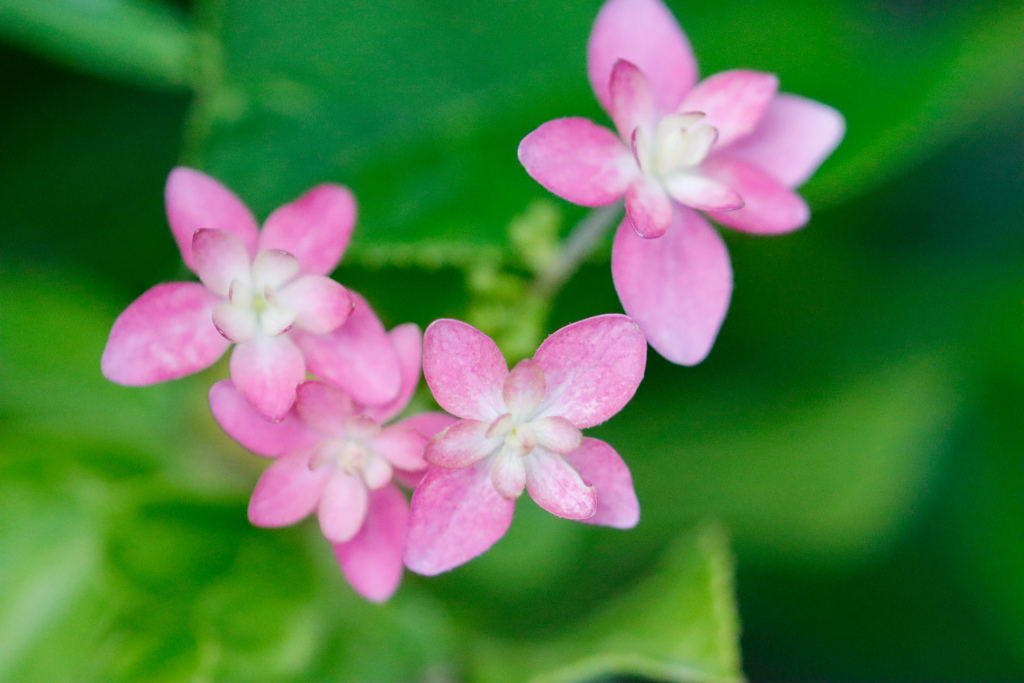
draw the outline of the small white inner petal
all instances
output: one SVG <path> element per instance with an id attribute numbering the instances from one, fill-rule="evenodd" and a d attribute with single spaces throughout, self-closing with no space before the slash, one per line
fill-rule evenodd
<path id="1" fill-rule="evenodd" d="M 259 314 L 261 328 L 264 334 L 271 337 L 277 336 L 291 328 L 295 321 L 297 316 L 295 312 L 279 307 L 264 300 L 264 304 Z"/>
<path id="2" fill-rule="evenodd" d="M 285 284 L 297 274 L 299 269 L 299 263 L 297 258 L 288 252 L 275 249 L 268 249 L 259 252 L 254 259 L 252 267 L 252 277 L 254 289 L 258 290 L 269 287 L 274 289 L 279 288 Z"/>
<path id="3" fill-rule="evenodd" d="M 717 128 L 699 123 L 705 116 L 699 112 L 698 113 L 674 114 L 665 117 L 659 122 L 653 155 L 654 159 L 654 171 L 660 176 L 664 177 L 675 171 L 696 167 L 706 158 L 718 136 Z"/>

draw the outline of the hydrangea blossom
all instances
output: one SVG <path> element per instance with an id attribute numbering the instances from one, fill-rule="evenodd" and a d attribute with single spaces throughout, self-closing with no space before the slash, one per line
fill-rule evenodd
<path id="1" fill-rule="evenodd" d="M 114 323 L 101 363 L 104 376 L 117 383 L 136 386 L 173 379 L 202 370 L 215 362 L 232 343 L 236 344 L 230 360 L 231 379 L 246 400 L 267 419 L 281 419 L 294 403 L 296 388 L 309 370 L 359 394 L 358 399 L 372 403 L 391 400 L 399 390 L 398 361 L 391 352 L 363 354 L 364 366 L 355 369 L 347 361 L 353 349 L 386 348 L 383 328 L 363 302 L 329 277 L 346 248 L 355 220 L 355 202 L 349 190 L 336 184 L 323 184 L 272 213 L 260 232 L 250 211 L 233 193 L 212 178 L 191 168 L 177 168 L 169 175 L 165 196 L 169 222 L 185 263 L 202 281 L 158 284 L 132 303 Z M 355 307 L 360 322 L 350 331 L 342 327 Z"/>
<path id="2" fill-rule="evenodd" d="M 562 118 L 545 123 L 521 141 L 518 157 L 531 176 L 553 193 L 582 206 L 601 206 L 625 197 L 626 216 L 615 237 L 612 258 L 613 281 L 626 312 L 638 322 L 653 347 L 671 362 L 692 365 L 706 358 L 724 319 L 732 289 L 732 270 L 723 240 L 696 211 L 703 211 L 720 224 L 755 234 L 780 234 L 806 224 L 809 208 L 793 189 L 803 183 L 838 144 L 845 130 L 842 115 L 826 105 L 794 95 L 779 94 L 775 75 L 746 70 L 725 71 L 697 83 L 697 66 L 688 41 L 669 10 L 658 0 L 609 0 L 599 12 L 588 45 L 588 75 L 598 99 L 613 121 L 618 134 L 582 118 Z"/>
<path id="3" fill-rule="evenodd" d="M 418 382 L 420 369 L 420 332 L 415 325 L 398 326 L 391 333 L 391 343 L 401 361 L 402 377 L 400 395 L 386 405 L 360 406 L 341 390 L 318 380 L 300 383 L 292 411 L 280 422 L 266 421 L 248 404 L 230 380 L 219 382 L 210 389 L 210 405 L 216 420 L 227 433 L 256 454 L 278 458 L 261 477 L 252 495 L 248 512 L 252 524 L 273 527 L 293 524 L 316 510 L 322 532 L 331 543 L 342 571 L 356 591 L 372 601 L 385 601 L 399 585 L 402 569 L 402 548 L 409 508 L 401 491 L 391 482 L 394 477 L 414 487 L 427 466 L 422 454 L 426 440 L 455 420 L 440 413 L 421 413 L 390 426 L 383 425 L 405 408 Z"/>
<path id="4" fill-rule="evenodd" d="M 462 419 L 429 441 L 424 456 L 431 466 L 413 495 L 405 552 L 405 564 L 414 571 L 431 576 L 448 570 L 484 552 L 506 532 L 513 514 L 515 502 L 525 489 L 543 509 L 565 518 L 622 528 L 634 527 L 639 518 L 639 508 L 628 468 L 613 448 L 603 441 L 583 437 L 580 430 L 599 424 L 618 412 L 633 396 L 644 374 L 647 344 L 637 325 L 624 315 L 609 314 L 590 318 L 560 329 L 543 342 L 532 359 L 521 360 L 510 372 L 501 352 L 490 338 L 467 323 L 448 319 L 433 322 L 424 336 L 424 376 L 439 406 Z"/>

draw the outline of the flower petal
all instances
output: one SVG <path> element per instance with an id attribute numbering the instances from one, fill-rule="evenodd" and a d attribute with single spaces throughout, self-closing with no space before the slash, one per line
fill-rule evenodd
<path id="1" fill-rule="evenodd" d="M 609 90 L 611 101 L 611 113 L 620 137 L 624 140 L 630 140 L 635 129 L 639 126 L 653 127 L 655 123 L 655 107 L 650 85 L 643 73 L 631 62 L 619 59 L 613 66 L 610 79 Z"/>
<path id="2" fill-rule="evenodd" d="M 562 456 L 568 465 L 575 469 L 585 484 L 595 489 L 597 502 L 597 510 L 593 516 L 583 521 L 588 523 L 625 529 L 634 527 L 638 523 L 640 511 L 630 472 L 623 460 L 611 446 L 598 439 L 584 438 L 580 447 L 572 452 Z"/>
<path id="3" fill-rule="evenodd" d="M 348 419 L 355 414 L 353 403 L 349 396 L 339 389 L 327 383 L 315 381 L 305 381 L 298 385 L 296 393 L 295 411 L 304 424 L 322 435 L 337 436 L 345 434 Z"/>
<path id="4" fill-rule="evenodd" d="M 744 202 L 740 195 L 727 184 L 705 176 L 694 173 L 681 172 L 672 174 L 663 180 L 665 188 L 675 201 L 695 209 L 706 211 L 732 211 L 743 207 Z"/>
<path id="5" fill-rule="evenodd" d="M 797 193 L 754 166 L 744 161 L 714 156 L 701 167 L 708 176 L 735 189 L 744 200 L 743 208 L 722 212 L 714 211 L 710 213 L 711 218 L 721 224 L 753 234 L 778 234 L 802 227 L 810 219 L 809 207 Z"/>
<path id="6" fill-rule="evenodd" d="M 547 338 L 537 350 L 534 359 L 544 369 L 548 389 L 539 417 L 558 416 L 566 418 L 579 429 L 590 427 L 605 421 L 620 410 L 631 399 L 643 377 L 646 361 L 646 341 L 637 324 L 624 315 L 608 314 L 589 318 L 564 327 Z M 633 233 L 635 239 L 646 244 L 656 244 L 661 241 L 642 240 Z"/>
<path id="7" fill-rule="evenodd" d="M 726 247 L 718 233 L 693 210 L 677 207 L 672 224 L 666 234 L 658 240 L 644 240 L 636 236 L 625 222 L 618 228 L 612 250 L 612 272 L 614 284 L 625 311 L 636 321 L 654 349 L 671 362 L 686 365 L 694 365 L 706 357 L 723 322 L 732 291 L 732 272 Z"/>
<path id="8" fill-rule="evenodd" d="M 370 492 L 367 515 L 362 528 L 350 541 L 333 545 L 336 558 L 342 571 L 354 590 L 367 599 L 379 603 L 386 601 L 397 589 L 403 572 L 402 547 L 409 515 L 407 502 L 397 487 L 392 485 Z"/>
<path id="9" fill-rule="evenodd" d="M 431 464 L 447 468 L 461 468 L 470 466 L 497 450 L 502 444 L 502 438 L 488 438 L 486 434 L 489 428 L 487 423 L 471 419 L 464 419 L 455 423 L 428 441 L 425 448 L 424 457 Z"/>
<path id="10" fill-rule="evenodd" d="M 356 207 L 353 195 L 347 188 L 340 185 L 327 183 L 314 187 L 294 202 L 281 206 L 268 217 L 259 238 L 259 249 L 281 249 L 294 255 L 301 263 L 301 273 L 327 275 L 337 266 L 348 244 L 356 218 Z"/>
<path id="11" fill-rule="evenodd" d="M 231 344 L 217 330 L 212 321 L 213 308 L 223 300 L 200 283 L 169 283 L 155 286 L 134 301 L 115 321 L 101 359 L 101 368 L 106 379 L 123 385 L 141 386 L 178 378 L 204 369 L 215 362 Z"/>
<path id="12" fill-rule="evenodd" d="M 326 467 L 314 469 L 309 468 L 310 449 L 301 449 L 278 458 L 262 475 L 255 488 L 248 507 L 248 519 L 257 526 L 270 527 L 284 526 L 301 520 L 317 508 L 323 489 L 333 469 Z"/>
<path id="13" fill-rule="evenodd" d="M 357 474 L 351 475 L 340 469 L 335 468 L 327 481 L 320 498 L 318 513 L 321 530 L 326 538 L 333 543 L 343 543 L 353 538 L 362 526 L 367 513 L 369 492 L 361 477 Z"/>
<path id="14" fill-rule="evenodd" d="M 509 373 L 503 355 L 492 339 L 469 324 L 454 319 L 439 319 L 430 324 L 424 335 L 423 370 L 426 381 L 435 399 L 442 408 L 458 417 L 482 420 L 488 422 L 506 412 L 502 395 L 504 382 Z"/>
<path id="15" fill-rule="evenodd" d="M 612 111 L 610 84 L 613 67 L 618 59 L 628 60 L 642 71 L 649 81 L 656 105 L 661 113 L 673 112 L 697 79 L 697 65 L 688 41 L 671 12 L 659 0 L 608 0 L 601 9 L 591 32 L 588 44 L 588 75 L 596 96 L 606 111 Z"/>
<path id="16" fill-rule="evenodd" d="M 473 467 L 454 469 L 431 467 L 414 493 L 410 506 L 410 515 L 404 549 L 404 560 L 407 567 L 415 572 L 430 576 L 447 571 L 483 553 L 505 534 L 511 522 L 515 503 L 500 496 L 491 483 L 489 463 L 485 461 Z"/>
<path id="17" fill-rule="evenodd" d="M 194 169 L 179 166 L 170 172 L 165 189 L 165 204 L 169 223 L 186 265 L 195 272 L 196 267 L 192 252 L 193 236 L 196 231 L 204 228 L 225 230 L 239 238 L 250 254 L 255 253 L 258 231 L 257 224 L 248 209 L 233 193 L 211 177 Z"/>
<path id="18" fill-rule="evenodd" d="M 456 423 L 459 419 L 441 412 L 432 411 L 415 414 L 397 423 L 397 425 L 402 425 L 407 426 L 417 431 L 426 438 L 429 439 Z"/>
<path id="19" fill-rule="evenodd" d="M 212 321 L 219 333 L 228 340 L 235 343 L 244 343 L 250 340 L 255 336 L 259 319 L 254 309 L 250 307 L 237 306 L 230 303 L 219 303 L 212 312 Z"/>
<path id="20" fill-rule="evenodd" d="M 648 176 L 642 176 L 635 179 L 628 187 L 625 194 L 625 202 L 626 214 L 631 225 L 638 235 L 646 239 L 653 239 L 662 236 L 671 222 L 673 209 L 669 198 L 658 181 Z"/>
<path id="21" fill-rule="evenodd" d="M 271 420 L 282 420 L 294 403 L 297 385 L 305 378 L 306 370 L 302 354 L 287 335 L 268 337 L 258 335 L 246 343 L 236 345 L 230 360 L 231 379 L 244 397 L 261 415 Z"/>
<path id="22" fill-rule="evenodd" d="M 538 444 L 556 453 L 564 454 L 573 451 L 581 445 L 582 433 L 568 419 L 559 416 L 536 419 L 530 423 L 533 432 Z"/>
<path id="23" fill-rule="evenodd" d="M 845 132 L 845 122 L 843 116 L 833 108 L 816 101 L 790 94 L 778 94 L 772 99 L 759 123 L 752 133 L 738 140 L 726 150 L 728 155 L 752 163 L 788 187 L 798 187 L 806 181 L 839 144 Z"/>
<path id="24" fill-rule="evenodd" d="M 533 411 L 544 397 L 546 387 L 543 369 L 531 359 L 524 359 L 514 367 L 504 381 L 502 393 L 506 407 L 513 417 L 520 419 L 526 419 Z"/>
<path id="25" fill-rule="evenodd" d="M 523 458 L 518 450 L 510 448 L 503 448 L 491 462 L 490 472 L 492 484 L 501 496 L 510 500 L 514 500 L 521 496 L 526 484 L 526 471 Z"/>
<path id="26" fill-rule="evenodd" d="M 262 293 L 266 288 L 277 289 L 292 279 L 299 271 L 299 263 L 297 258 L 288 252 L 277 249 L 264 249 L 259 251 L 253 260 L 251 270 L 254 290 Z"/>
<path id="27" fill-rule="evenodd" d="M 363 413 L 381 423 L 386 422 L 405 409 L 419 383 L 421 371 L 422 347 L 422 337 L 418 326 L 412 323 L 408 323 L 393 328 L 388 334 L 399 361 L 401 383 L 398 395 L 391 401 L 383 404 L 364 407 Z M 428 438 L 434 434 L 428 434 Z"/>
<path id="28" fill-rule="evenodd" d="M 296 312 L 295 325 L 314 334 L 327 334 L 345 323 L 353 309 L 352 297 L 342 285 L 328 277 L 317 275 L 305 275 L 292 282 L 277 292 L 277 301 L 281 307 Z"/>
<path id="29" fill-rule="evenodd" d="M 428 466 L 423 454 L 427 439 L 416 430 L 408 426 L 394 425 L 384 429 L 369 441 L 370 446 L 382 457 L 395 467 L 408 471 L 424 470 Z"/>
<path id="30" fill-rule="evenodd" d="M 310 372 L 341 388 L 360 404 L 382 404 L 394 400 L 401 387 L 402 377 L 398 357 L 382 324 L 364 299 L 353 291 L 348 290 L 353 302 L 352 312 L 345 323 L 328 334 L 316 335 L 294 329 L 289 332 L 304 353 Z"/>
<path id="31" fill-rule="evenodd" d="M 252 258 L 242 241 L 235 235 L 225 230 L 204 228 L 196 231 L 192 240 L 192 251 L 195 269 L 203 283 L 212 291 L 225 298 L 229 295 L 233 281 L 237 279 L 243 284 L 249 284 Z"/>
<path id="32" fill-rule="evenodd" d="M 563 460 L 561 456 L 541 448 L 535 448 L 533 452 L 523 459 L 526 470 L 526 485 L 531 497 L 541 507 L 551 513 L 564 518 L 576 520 L 584 520 L 593 516 L 597 508 L 596 494 L 593 488 L 584 483 L 576 471 Z"/>
<path id="33" fill-rule="evenodd" d="M 611 203 L 623 195 L 629 182 L 640 172 L 630 150 L 613 132 L 586 119 L 574 117 L 548 121 L 526 136 L 519 145 L 518 158 L 531 177 L 551 192 L 571 202 L 585 206 L 599 206 Z"/>
<path id="34" fill-rule="evenodd" d="M 767 107 L 777 91 L 778 79 L 774 74 L 736 69 L 715 74 L 701 82 L 688 93 L 679 108 L 679 112 L 701 112 L 705 114 L 702 124 L 714 127 L 718 132 L 715 148 L 720 149 L 753 131 L 763 116 Z"/>
<path id="35" fill-rule="evenodd" d="M 244 398 L 230 380 L 223 380 L 213 385 L 209 392 L 209 402 L 214 418 L 226 433 L 250 451 L 263 456 L 277 457 L 296 450 L 312 447 L 320 438 L 304 425 L 295 413 L 291 412 L 279 422 L 271 422 L 260 415 Z"/>

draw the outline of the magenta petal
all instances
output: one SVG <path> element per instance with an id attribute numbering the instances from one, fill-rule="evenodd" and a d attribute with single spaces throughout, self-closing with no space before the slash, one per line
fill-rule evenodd
<path id="1" fill-rule="evenodd" d="M 297 386 L 295 410 L 302 422 L 319 433 L 325 435 L 338 436 L 345 432 L 348 419 L 355 414 L 353 403 L 349 396 L 336 387 L 320 381 L 305 381 Z"/>
<path id="2" fill-rule="evenodd" d="M 244 398 L 230 380 L 224 380 L 212 385 L 209 394 L 209 403 L 214 417 L 224 431 L 248 450 L 263 456 L 276 457 L 295 450 L 311 447 L 318 441 L 318 437 L 313 433 L 300 421 L 295 413 L 291 411 L 281 422 L 271 422 L 260 415 Z"/>
<path id="3" fill-rule="evenodd" d="M 655 123 L 655 107 L 650 85 L 643 73 L 633 63 L 620 59 L 613 66 L 610 83 L 611 113 L 620 137 L 624 140 L 630 140 L 637 126 L 645 126 L 653 129 Z"/>
<path id="4" fill-rule="evenodd" d="M 418 326 L 412 323 L 408 323 L 393 328 L 388 334 L 399 361 L 401 380 L 399 394 L 389 403 L 364 407 L 363 413 L 381 423 L 388 421 L 405 409 L 419 383 L 421 372 L 422 346 L 422 337 Z"/>
<path id="5" fill-rule="evenodd" d="M 407 426 L 417 431 L 426 438 L 429 439 L 456 423 L 458 419 L 452 416 L 439 412 L 423 412 L 411 416 L 397 423 L 399 425 Z"/>
<path id="6" fill-rule="evenodd" d="M 393 425 L 384 429 L 369 441 L 371 448 L 396 468 L 408 471 L 413 471 L 426 469 L 427 463 L 424 459 L 423 454 L 427 439 L 411 426 Z"/>
<path id="7" fill-rule="evenodd" d="M 467 467 L 474 464 L 499 448 L 503 441 L 499 438 L 488 438 L 486 434 L 489 427 L 488 423 L 470 419 L 464 419 L 452 425 L 444 432 L 427 441 L 424 457 L 431 464 L 451 469 Z"/>
<path id="8" fill-rule="evenodd" d="M 355 223 L 356 209 L 354 197 L 348 189 L 340 185 L 327 183 L 317 186 L 292 203 L 281 206 L 268 217 L 259 238 L 259 249 L 279 249 L 289 252 L 298 258 L 303 273 L 322 275 L 327 275 L 337 266 L 347 246 Z"/>
<path id="9" fill-rule="evenodd" d="M 315 335 L 298 330 L 290 332 L 304 354 L 310 371 L 315 375 L 343 389 L 356 402 L 364 405 L 381 404 L 392 401 L 400 391 L 402 379 L 399 359 L 382 324 L 364 299 L 349 289 L 354 307 L 347 321 L 328 335 Z"/>
<path id="10" fill-rule="evenodd" d="M 208 175 L 187 167 L 177 167 L 170 173 L 165 189 L 166 210 L 171 229 L 186 264 L 195 272 L 196 267 L 192 251 L 193 234 L 203 228 L 224 230 L 237 235 L 250 254 L 255 253 L 258 233 L 256 222 L 248 209 L 232 192 Z"/>
<path id="11" fill-rule="evenodd" d="M 505 534 L 511 522 L 514 510 L 514 501 L 504 499 L 494 488 L 490 480 L 489 463 L 485 461 L 473 467 L 454 469 L 431 467 L 414 493 L 411 501 L 409 524 L 405 541 L 404 560 L 407 567 L 415 572 L 430 576 L 447 571 L 483 553 Z"/>
<path id="12" fill-rule="evenodd" d="M 744 200 L 744 206 L 738 210 L 708 213 L 712 219 L 724 225 L 753 234 L 777 234 L 787 232 L 803 226 L 809 220 L 810 214 L 808 206 L 796 192 L 749 163 L 724 157 L 712 156 L 702 167 L 707 175 L 735 189 Z"/>
<path id="13" fill-rule="evenodd" d="M 636 236 L 625 222 L 618 229 L 612 251 L 612 271 L 614 284 L 625 310 L 640 326 L 652 347 L 668 360 L 677 364 L 694 365 L 706 357 L 724 319 L 732 291 L 732 272 L 726 247 L 720 235 L 693 210 L 677 206 L 672 225 L 665 235 L 657 240 L 644 240 Z"/>
<path id="14" fill-rule="evenodd" d="M 583 482 L 577 472 L 562 459 L 559 455 L 538 447 L 529 455 L 522 459 L 526 469 L 526 485 L 531 497 L 541 507 L 551 513 L 564 518 L 576 520 L 584 520 L 593 516 L 597 508 L 597 501 L 594 489 Z"/>
<path id="15" fill-rule="evenodd" d="M 424 335 L 423 370 L 426 381 L 435 399 L 442 408 L 456 416 L 489 422 L 506 412 L 502 395 L 504 382 L 509 373 L 504 357 L 492 339 L 469 324 L 454 319 L 439 319 L 430 324 Z"/>
<path id="16" fill-rule="evenodd" d="M 626 216 L 637 234 L 646 239 L 652 239 L 660 237 L 667 229 L 671 221 L 673 211 L 671 202 L 658 181 L 648 176 L 641 176 L 633 181 L 626 190 L 625 199 Z"/>
<path id="17" fill-rule="evenodd" d="M 141 386 L 178 378 L 204 369 L 216 361 L 230 344 L 217 330 L 212 321 L 213 308 L 223 300 L 199 283 L 168 283 L 153 287 L 132 303 L 115 321 L 101 359 L 101 369 L 106 379 L 123 385 Z"/>
<path id="18" fill-rule="evenodd" d="M 589 38 L 588 47 L 588 75 L 595 93 L 606 111 L 612 112 L 610 81 L 614 64 L 621 59 L 629 61 L 642 71 L 650 83 L 656 105 L 661 113 L 673 112 L 697 79 L 697 65 L 688 41 L 671 12 L 659 0 L 608 0 L 600 10 Z"/>
<path id="19" fill-rule="evenodd" d="M 389 485 L 370 493 L 366 519 L 361 529 L 350 541 L 333 545 L 334 552 L 342 571 L 353 588 L 366 599 L 379 603 L 387 600 L 397 590 L 403 572 L 402 547 L 409 514 L 405 498 L 395 486 Z"/>
<path id="20" fill-rule="evenodd" d="M 624 529 L 634 527 L 639 521 L 639 506 L 630 472 L 623 460 L 611 446 L 598 439 L 584 438 L 580 447 L 562 457 L 580 476 L 584 483 L 595 488 L 597 503 L 597 512 L 584 522 Z"/>
<path id="21" fill-rule="evenodd" d="M 321 530 L 326 538 L 333 543 L 343 543 L 353 538 L 362 526 L 367 513 L 368 501 L 368 490 L 361 476 L 357 474 L 351 475 L 340 469 L 334 469 L 323 489 L 318 510 L 318 514 Z"/>
<path id="22" fill-rule="evenodd" d="M 234 280 L 238 279 L 245 285 L 249 285 L 252 257 L 243 243 L 236 235 L 225 230 L 204 228 L 196 231 L 192 240 L 192 253 L 194 261 L 194 268 L 202 281 L 209 289 L 222 297 L 227 298 Z"/>
<path id="23" fill-rule="evenodd" d="M 331 468 L 322 467 L 311 471 L 309 465 L 310 449 L 304 449 L 287 454 L 278 459 L 264 472 L 256 486 L 248 507 L 248 519 L 257 526 L 274 527 L 291 524 L 304 518 L 317 507 L 324 487 L 331 472 Z"/>
<path id="24" fill-rule="evenodd" d="M 611 131 L 582 118 L 563 118 L 546 122 L 525 137 L 518 147 L 518 158 L 531 177 L 551 192 L 571 202 L 585 206 L 599 206 L 611 203 L 623 195 L 628 184 L 640 172 L 632 154 L 625 144 Z"/>
<path id="25" fill-rule="evenodd" d="M 244 397 L 261 415 L 271 420 L 282 420 L 294 404 L 297 385 L 305 379 L 306 369 L 302 354 L 287 335 L 272 337 L 260 335 L 245 343 L 236 345 L 230 360 L 230 372 L 232 381 Z"/>
<path id="26" fill-rule="evenodd" d="M 833 108 L 816 101 L 789 94 L 778 94 L 772 99 L 759 123 L 752 133 L 736 141 L 727 151 L 728 155 L 752 163 L 788 187 L 797 187 L 805 182 L 841 141 L 845 131 L 844 117 Z"/>
<path id="27" fill-rule="evenodd" d="M 685 98 L 679 108 L 679 112 L 702 112 L 706 117 L 699 123 L 717 128 L 718 136 L 713 149 L 721 149 L 755 129 L 777 90 L 778 78 L 772 74 L 738 69 L 718 73 L 699 83 Z"/>
<path id="28" fill-rule="evenodd" d="M 581 429 L 590 427 L 605 421 L 620 410 L 633 396 L 643 377 L 646 361 L 646 341 L 637 324 L 624 315 L 607 314 L 589 318 L 564 327 L 547 338 L 537 350 L 534 359 L 544 369 L 548 390 L 538 417 L 562 416 Z M 657 246 L 662 240 L 646 241 L 633 234 L 634 240 Z"/>
<path id="29" fill-rule="evenodd" d="M 278 303 L 283 307 L 296 313 L 295 325 L 302 329 L 315 334 L 324 334 L 332 331 L 344 324 L 353 310 L 352 296 L 342 285 L 327 277 L 319 275 L 305 275 L 292 282 L 277 292 Z"/>

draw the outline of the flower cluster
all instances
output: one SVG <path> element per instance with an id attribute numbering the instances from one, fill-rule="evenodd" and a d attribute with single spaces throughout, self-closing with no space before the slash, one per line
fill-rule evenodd
<path id="1" fill-rule="evenodd" d="M 329 277 L 343 255 L 355 224 L 353 195 L 341 185 L 323 184 L 270 214 L 261 230 L 244 204 L 212 177 L 184 167 L 170 173 L 166 190 L 167 217 L 183 258 L 200 282 L 159 284 L 140 296 L 115 322 L 100 364 L 106 377 L 124 385 L 143 385 L 177 378 L 209 367 L 233 344 L 229 379 L 214 384 L 208 395 L 212 414 L 225 432 L 254 453 L 275 459 L 256 484 L 247 513 L 253 525 L 273 527 L 295 523 L 315 512 L 343 573 L 356 591 L 374 602 L 388 599 L 400 583 L 403 566 L 427 576 L 450 570 L 487 550 L 504 535 L 524 490 L 542 508 L 562 518 L 626 529 L 639 522 L 639 506 L 629 469 L 613 447 L 581 433 L 618 413 L 630 401 L 644 376 L 647 342 L 674 363 L 691 364 L 705 358 L 723 320 L 731 293 L 731 270 L 724 243 L 698 211 L 725 225 L 761 235 L 791 231 L 808 221 L 808 208 L 792 188 L 802 183 L 840 140 L 844 122 L 830 107 L 777 91 L 776 77 L 751 71 L 729 71 L 696 83 L 696 64 L 683 33 L 660 0 L 609 0 L 600 11 L 589 42 L 589 75 L 598 98 L 614 122 L 618 134 L 581 118 L 548 121 L 523 140 L 518 155 L 529 173 L 551 191 L 571 201 L 594 207 L 625 198 L 626 215 L 614 239 L 612 276 L 627 314 L 600 315 L 568 325 L 548 337 L 531 357 L 509 368 L 495 341 L 466 322 L 435 320 L 423 334 L 411 323 L 387 331 L 364 299 Z M 419 382 L 420 370 L 442 412 L 422 412 L 401 418 Z M 414 489 L 410 503 L 398 485 Z"/>

